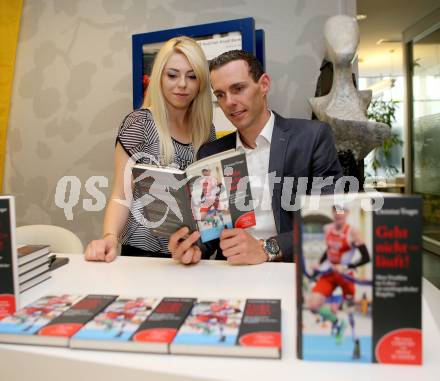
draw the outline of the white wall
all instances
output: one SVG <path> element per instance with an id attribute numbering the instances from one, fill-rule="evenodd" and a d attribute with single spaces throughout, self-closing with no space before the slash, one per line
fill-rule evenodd
<path id="1" fill-rule="evenodd" d="M 18 46 L 9 127 L 4 192 L 16 195 L 17 211 L 17 224 L 46 223 L 61 225 L 76 232 L 84 243 L 101 234 L 103 210 L 85 211 L 83 204 L 84 197 L 96 201 L 85 190 L 85 183 L 92 176 L 102 176 L 110 180 L 104 190 L 108 198 L 110 188 L 115 134 L 122 119 L 131 109 L 131 34 L 198 24 L 254 16 L 257 28 L 264 28 L 266 35 L 266 67 L 273 80 L 270 102 L 272 108 L 284 115 L 309 118 L 311 112 L 306 99 L 313 95 L 324 51 L 322 37 L 323 24 L 329 16 L 342 13 L 355 15 L 355 0 L 223 0 L 104 0 L 100 1 L 78 0 L 25 0 Z M 64 176 L 76 176 L 82 185 L 80 195 L 71 195 L 73 203 L 79 202 L 73 209 L 73 220 L 67 219 L 64 210 L 55 205 L 56 184 Z"/>

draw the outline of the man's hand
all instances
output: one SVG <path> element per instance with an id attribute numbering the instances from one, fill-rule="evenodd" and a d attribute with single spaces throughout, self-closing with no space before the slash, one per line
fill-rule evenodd
<path id="1" fill-rule="evenodd" d="M 237 228 L 232 229 L 226 229 L 222 231 L 220 238 L 220 247 L 229 264 L 237 265 L 246 264 L 257 264 L 265 262 L 268 260 L 268 256 L 263 250 L 261 242 L 244 230 Z"/>
<path id="2" fill-rule="evenodd" d="M 187 227 L 183 227 L 171 235 L 169 240 L 168 247 L 173 259 L 183 264 L 193 264 L 198 263 L 201 259 L 202 253 L 199 247 L 195 245 L 200 236 L 200 234 L 197 230 L 188 236 L 189 230 Z"/>
<path id="3" fill-rule="evenodd" d="M 85 253 L 85 259 L 88 261 L 101 261 L 110 262 L 114 260 L 117 255 L 118 238 L 114 235 L 108 235 L 102 239 L 96 240 L 91 241 L 86 248 Z"/>

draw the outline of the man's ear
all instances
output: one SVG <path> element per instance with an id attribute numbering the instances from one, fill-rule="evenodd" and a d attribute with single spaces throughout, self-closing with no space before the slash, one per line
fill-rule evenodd
<path id="1" fill-rule="evenodd" d="M 269 92 L 271 85 L 271 79 L 267 73 L 265 73 L 260 77 L 259 81 L 258 81 L 264 93 L 266 94 Z"/>

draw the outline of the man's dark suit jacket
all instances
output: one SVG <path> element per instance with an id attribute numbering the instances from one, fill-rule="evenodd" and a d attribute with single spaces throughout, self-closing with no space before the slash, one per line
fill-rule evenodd
<path id="1" fill-rule="evenodd" d="M 339 163 L 331 130 L 327 124 L 316 121 L 297 119 L 285 119 L 274 112 L 275 119 L 271 143 L 268 173 L 275 172 L 276 176 L 281 178 L 281 182 L 274 184 L 272 200 L 272 208 L 278 234 L 276 238 L 283 253 L 283 260 L 287 262 L 293 262 L 293 237 L 292 233 L 293 225 L 293 212 L 282 207 L 282 198 L 294 206 L 299 177 L 308 178 L 307 193 L 310 193 L 313 177 L 324 177 L 333 176 L 335 180 L 341 176 L 341 167 Z M 196 156 L 200 159 L 230 149 L 236 148 L 236 133 L 232 133 L 212 142 L 207 143 L 200 148 Z M 218 249 L 216 259 L 224 259 L 216 240 L 209 243 L 208 247 L 203 249 L 204 253 L 204 258 Z M 333 192 L 334 186 L 328 186 L 323 189 L 323 193 Z M 287 181 L 283 191 L 284 179 L 288 177 L 294 179 L 293 183 Z"/>

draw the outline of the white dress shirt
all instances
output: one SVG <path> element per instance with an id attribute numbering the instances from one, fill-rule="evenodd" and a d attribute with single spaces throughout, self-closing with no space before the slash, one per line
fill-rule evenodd
<path id="1" fill-rule="evenodd" d="M 254 208 L 255 210 L 256 226 L 245 229 L 257 239 L 266 239 L 277 235 L 275 222 L 271 204 L 272 202 L 272 196 L 270 192 L 268 177 L 270 150 L 271 141 L 275 118 L 273 113 L 270 110 L 270 117 L 262 130 L 256 139 L 256 148 L 252 149 L 245 147 L 238 133 L 237 138 L 236 147 L 244 150 L 246 157 Z"/>

